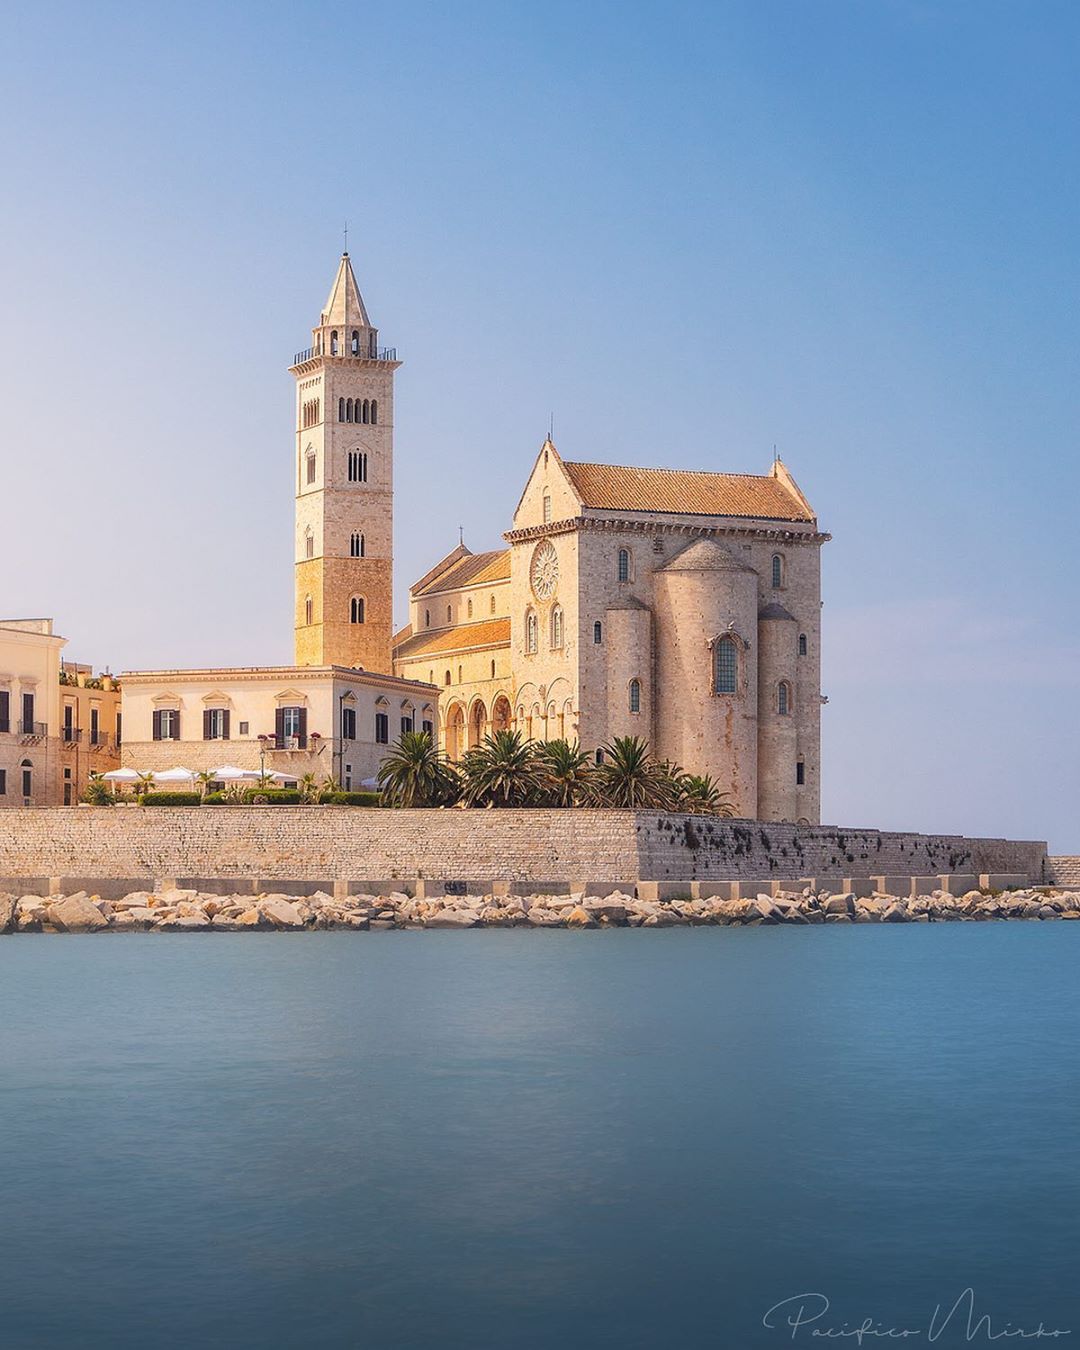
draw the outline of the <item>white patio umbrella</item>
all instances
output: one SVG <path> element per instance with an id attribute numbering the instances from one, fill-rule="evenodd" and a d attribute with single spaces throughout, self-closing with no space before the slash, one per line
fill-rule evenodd
<path id="1" fill-rule="evenodd" d="M 227 764 L 212 770 L 215 779 L 225 782 L 255 779 L 259 777 L 258 771 L 245 769 L 232 765 Z"/>
<path id="2" fill-rule="evenodd" d="M 133 783 L 140 780 L 141 774 L 133 769 L 129 768 L 121 768 L 106 772 L 101 776 L 106 780 L 115 783 Z"/>
<path id="3" fill-rule="evenodd" d="M 178 766 L 166 771 L 155 772 L 153 776 L 155 783 L 171 784 L 176 783 L 192 783 L 195 778 L 195 773 L 189 769 Z"/>

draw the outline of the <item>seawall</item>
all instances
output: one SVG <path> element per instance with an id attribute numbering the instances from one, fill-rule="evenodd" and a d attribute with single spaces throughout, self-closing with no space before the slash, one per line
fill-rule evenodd
<path id="1" fill-rule="evenodd" d="M 332 884 L 355 889 L 384 881 L 447 883 L 545 883 L 792 881 L 804 879 L 997 876 L 1000 884 L 1048 881 L 1046 843 L 736 821 L 652 811 L 584 810 L 386 810 L 339 807 L 232 807 L 11 809 L 0 813 L 0 889 L 9 890 L 78 889 L 81 882 L 132 883 L 131 888 L 165 879 L 187 884 L 211 879 L 303 883 L 307 891 Z"/>

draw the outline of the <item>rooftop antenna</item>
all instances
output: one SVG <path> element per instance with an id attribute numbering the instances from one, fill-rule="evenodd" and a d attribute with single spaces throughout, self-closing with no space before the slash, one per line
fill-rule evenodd
<path id="1" fill-rule="evenodd" d="M 549 428 L 548 441 L 553 444 L 554 415 L 552 410 L 549 416 Z"/>

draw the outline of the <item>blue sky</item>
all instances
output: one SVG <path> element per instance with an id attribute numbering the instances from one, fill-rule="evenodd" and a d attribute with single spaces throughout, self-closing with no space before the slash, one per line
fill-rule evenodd
<path id="1" fill-rule="evenodd" d="M 1080 848 L 1076 506 L 1080 11 L 1073 4 L 830 0 L 813 3 L 406 3 L 388 6 L 248 4 L 8 6 L 0 68 L 3 142 L 0 367 L 7 418 L 4 457 L 7 548 L 0 611 L 54 615 L 74 657 L 114 668 L 291 660 L 292 352 L 306 345 L 350 220 L 350 247 L 373 320 L 406 362 L 398 377 L 396 563 L 399 619 L 408 583 L 464 530 L 472 548 L 496 547 L 553 410 L 557 444 L 568 458 L 764 472 L 776 444 L 835 538 L 825 551 L 825 819 L 845 823 L 1047 837 L 1056 848 Z"/>

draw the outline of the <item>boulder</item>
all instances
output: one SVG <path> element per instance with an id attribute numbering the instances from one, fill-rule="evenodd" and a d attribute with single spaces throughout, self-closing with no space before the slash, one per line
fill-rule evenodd
<path id="1" fill-rule="evenodd" d="M 176 908 L 179 904 L 196 900 L 199 893 L 194 890 L 172 888 L 159 893 L 158 898 L 162 904 L 171 908 Z"/>
<path id="2" fill-rule="evenodd" d="M 1053 905 L 1045 904 L 1038 909 L 1039 918 L 1043 920 L 1052 919 L 1056 919 L 1060 917 L 1059 912 Z"/>
<path id="3" fill-rule="evenodd" d="M 430 915 L 423 921 L 426 928 L 469 928 L 478 926 L 480 919 L 479 912 L 471 909 L 445 909 Z"/>
<path id="4" fill-rule="evenodd" d="M 831 895 L 824 903 L 824 910 L 827 915 L 843 915 L 854 916 L 856 912 L 856 899 L 854 895 L 849 893 Z"/>
<path id="5" fill-rule="evenodd" d="M 96 904 L 83 892 L 59 900 L 49 905 L 44 919 L 55 928 L 61 931 L 72 932 L 88 932 L 106 928 L 109 923 Z"/>
<path id="6" fill-rule="evenodd" d="M 13 929 L 17 921 L 17 914 L 18 900 L 14 895 L 5 894 L 0 897 L 0 933 L 5 933 Z"/>
<path id="7" fill-rule="evenodd" d="M 882 916 L 882 921 L 891 923 L 904 922 L 909 922 L 911 917 L 908 913 L 906 908 L 898 902 L 894 902 L 885 910 Z"/>
<path id="8" fill-rule="evenodd" d="M 596 926 L 596 921 L 583 906 L 578 905 L 571 908 L 564 916 L 567 926 L 577 928 L 590 928 Z"/>
<path id="9" fill-rule="evenodd" d="M 293 929 L 303 927 L 304 923 L 303 916 L 295 904 L 283 895 L 270 895 L 259 900 L 257 910 L 260 917 L 277 929 Z"/>
<path id="10" fill-rule="evenodd" d="M 627 917 L 627 904 L 621 900 L 617 900 L 610 897 L 587 897 L 582 903 L 581 908 L 595 919 L 618 925 L 625 924 Z"/>
<path id="11" fill-rule="evenodd" d="M 179 931 L 190 930 L 194 931 L 210 929 L 213 925 L 213 920 L 204 914 L 181 915 L 175 912 L 169 912 L 166 916 L 158 921 L 154 926 L 154 931 Z"/>
<path id="12" fill-rule="evenodd" d="M 369 920 L 369 927 L 372 931 L 379 930 L 393 930 L 397 925 L 393 920 L 375 919 Z"/>
<path id="13" fill-rule="evenodd" d="M 555 911 L 535 902 L 530 905 L 527 916 L 528 925 L 540 927 L 561 927 L 564 919 Z"/>

